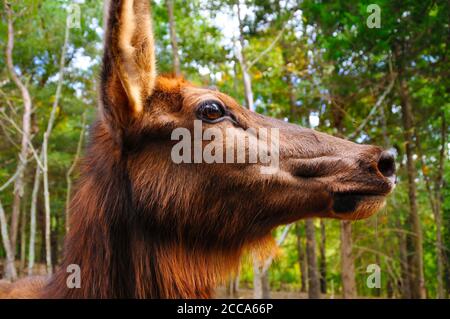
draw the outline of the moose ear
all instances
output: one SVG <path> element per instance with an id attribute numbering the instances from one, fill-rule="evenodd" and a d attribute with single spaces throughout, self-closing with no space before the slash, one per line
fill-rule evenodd
<path id="1" fill-rule="evenodd" d="M 149 4 L 149 0 L 110 0 L 105 3 L 105 16 L 105 34 L 101 94 L 101 99 L 104 117 L 109 123 L 113 130 L 123 130 L 132 118 L 143 112 L 145 100 L 151 95 L 155 84 L 156 74 L 154 41 Z"/>

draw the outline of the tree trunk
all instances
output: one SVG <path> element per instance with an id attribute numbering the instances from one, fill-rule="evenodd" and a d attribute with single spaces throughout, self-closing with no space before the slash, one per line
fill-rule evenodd
<path id="1" fill-rule="evenodd" d="M 270 299 L 271 297 L 270 293 L 271 289 L 270 287 L 269 272 L 269 267 L 264 267 L 264 263 L 259 260 L 260 257 L 254 256 L 253 267 L 254 265 L 254 299 Z"/>
<path id="2" fill-rule="evenodd" d="M 19 222 L 21 210 L 21 200 L 22 196 L 21 192 L 23 192 L 23 175 L 21 176 L 19 175 L 16 180 L 14 188 L 14 195 L 12 211 L 11 218 L 11 231 L 10 229 L 11 247 L 15 257 L 16 254 L 18 230 L 19 226 Z M 24 166 L 27 164 L 23 163 L 24 164 L 18 164 Z M 20 178 L 20 185 L 18 181 Z M 19 161 L 23 161 L 20 158 Z"/>
<path id="3" fill-rule="evenodd" d="M 269 274 L 268 269 L 263 271 L 261 275 L 262 289 L 262 299 L 270 299 L 271 297 L 271 289 L 270 285 Z"/>
<path id="4" fill-rule="evenodd" d="M 318 268 L 317 264 L 316 249 L 315 231 L 314 222 L 312 219 L 305 219 L 306 231 L 306 250 L 308 269 L 308 297 L 311 299 L 320 299 L 320 282 Z"/>
<path id="5" fill-rule="evenodd" d="M 27 217 L 25 209 L 22 213 L 20 228 L 21 229 L 20 248 L 20 272 L 24 272 L 26 263 L 26 225 Z"/>
<path id="6" fill-rule="evenodd" d="M 35 259 L 35 253 L 36 231 L 36 214 L 38 197 L 40 185 L 40 181 L 41 171 L 39 165 L 36 165 L 36 169 L 35 174 L 31 200 L 30 219 L 30 237 L 29 246 L 28 269 L 28 275 L 33 275 L 33 270 Z"/>
<path id="7" fill-rule="evenodd" d="M 350 221 L 341 221 L 341 231 L 340 235 L 341 239 L 341 264 L 343 296 L 344 299 L 352 299 L 356 297 L 356 288 L 355 275 L 354 262 L 352 250 L 352 226 Z"/>
<path id="8" fill-rule="evenodd" d="M 56 112 L 61 94 L 64 74 L 66 52 L 69 42 L 70 29 L 69 26 L 69 15 L 66 22 L 64 42 L 61 51 L 58 79 L 56 93 L 46 131 L 44 134 L 42 149 L 43 177 L 44 193 L 45 215 L 45 237 L 46 257 L 47 273 L 50 274 L 53 272 L 51 248 L 51 222 L 50 199 L 48 173 L 48 144 L 53 127 L 56 115 Z"/>
<path id="9" fill-rule="evenodd" d="M 234 298 L 239 298 L 239 273 L 236 274 L 231 276 L 230 277 L 228 282 L 229 288 L 228 286 L 229 291 L 228 292 L 228 296 Z"/>
<path id="10" fill-rule="evenodd" d="M 234 277 L 234 279 L 232 283 L 232 290 L 231 290 L 233 298 L 239 298 L 239 292 L 240 274 L 240 266 L 238 272 Z"/>
<path id="11" fill-rule="evenodd" d="M 301 223 L 297 221 L 296 228 L 297 245 L 298 259 L 299 267 L 300 271 L 301 287 L 300 291 L 302 292 L 306 292 L 307 290 L 307 274 L 306 255 L 305 248 L 303 244 L 303 238 L 301 232 Z"/>
<path id="12" fill-rule="evenodd" d="M 341 256 L 341 271 L 342 283 L 343 299 L 351 299 L 356 297 L 356 286 L 355 277 L 354 260 L 352 250 L 352 226 L 350 221 L 344 221 L 346 220 L 340 222 L 340 235 L 341 243 L 340 248 Z M 344 137 L 343 128 L 344 109 L 339 105 L 333 107 L 332 111 L 333 121 L 339 137 Z"/>
<path id="13" fill-rule="evenodd" d="M 404 232 L 398 232 L 399 249 L 399 253 L 401 272 L 402 280 L 400 284 L 401 291 L 403 299 L 411 299 L 411 293 L 410 278 L 408 258 L 407 259 L 408 253 L 406 237 Z M 397 222 L 397 228 L 402 229 L 403 228 L 399 220 Z"/>
<path id="14" fill-rule="evenodd" d="M 407 245 L 405 235 L 403 232 L 398 232 L 399 248 L 400 256 L 400 263 L 402 280 L 400 284 L 401 291 L 403 299 L 411 299 L 411 293 L 410 278 L 408 260 L 407 256 L 408 254 Z M 398 229 L 402 228 L 399 221 L 398 223 Z"/>
<path id="15" fill-rule="evenodd" d="M 4 277 L 7 280 L 14 280 L 17 278 L 17 274 L 16 269 L 14 263 L 14 255 L 12 251 L 7 226 L 7 222 L 5 213 L 3 207 L 2 203 L 0 201 L 0 227 L 2 239 L 4 247 L 6 254 L 5 266 Z"/>
<path id="16" fill-rule="evenodd" d="M 240 264 L 239 267 L 236 273 L 231 274 L 226 282 L 226 294 L 228 297 L 235 298 L 239 298 L 239 291 L 240 271 Z"/>
<path id="17" fill-rule="evenodd" d="M 13 81 L 20 91 L 24 105 L 24 110 L 22 122 L 22 134 L 21 147 L 17 169 L 18 174 L 15 180 L 14 187 L 14 197 L 11 221 L 10 238 L 11 250 L 13 254 L 13 258 L 15 258 L 16 245 L 18 230 L 21 208 L 21 199 L 23 195 L 24 181 L 24 172 L 26 168 L 29 149 L 31 126 L 32 103 L 29 91 L 25 84 L 21 80 L 16 72 L 14 65 L 13 58 L 14 38 L 13 13 L 9 3 L 5 0 L 5 8 L 7 16 L 8 34 L 6 53 L 6 60 L 7 68 Z"/>
<path id="18" fill-rule="evenodd" d="M 399 93 L 401 103 L 406 154 L 408 182 L 408 193 L 410 210 L 409 213 L 409 224 L 411 225 L 412 236 L 410 236 L 413 251 L 412 252 L 410 270 L 412 280 L 411 284 L 412 298 L 426 298 L 426 293 L 424 280 L 423 259 L 423 243 L 421 226 L 417 208 L 416 189 L 416 169 L 413 156 L 414 155 L 413 144 L 413 126 L 412 107 L 407 83 L 403 76 L 400 78 Z"/>
<path id="19" fill-rule="evenodd" d="M 320 246 L 319 244 L 320 250 L 320 285 L 322 295 L 327 293 L 326 276 L 326 233 L 325 222 L 322 220 L 320 220 L 321 237 Z"/>
<path id="20" fill-rule="evenodd" d="M 253 287 L 254 299 L 262 299 L 263 297 L 263 287 L 261 269 L 260 261 L 258 256 L 253 256 Z"/>
<path id="21" fill-rule="evenodd" d="M 246 107 L 252 111 L 255 111 L 253 95 L 252 87 L 252 83 L 248 68 L 244 50 L 245 46 L 244 34 L 243 29 L 243 23 L 241 18 L 240 5 L 239 0 L 237 5 L 239 28 L 240 32 L 239 37 L 240 48 L 236 48 L 237 57 L 240 63 L 243 76 L 243 80 L 244 88 L 245 95 Z"/>
<path id="22" fill-rule="evenodd" d="M 436 223 L 436 249 L 438 269 L 438 298 L 442 299 L 446 298 L 443 280 L 444 276 L 444 254 L 443 250 L 444 244 L 442 237 L 442 214 L 441 214 L 443 198 L 442 194 L 442 190 L 444 182 L 444 174 L 445 156 L 446 158 L 445 152 L 447 140 L 447 127 L 445 119 L 445 114 L 446 113 L 442 112 L 441 117 L 441 144 L 438 174 L 436 181 L 435 193 L 436 203 L 435 217 Z"/>
<path id="23" fill-rule="evenodd" d="M 174 15 L 174 0 L 166 0 L 167 12 L 168 10 L 169 30 L 170 38 L 172 50 L 173 68 L 173 72 L 175 76 L 179 76 L 181 75 L 180 66 L 180 62 L 178 50 L 178 44 L 176 34 L 176 29 Z"/>

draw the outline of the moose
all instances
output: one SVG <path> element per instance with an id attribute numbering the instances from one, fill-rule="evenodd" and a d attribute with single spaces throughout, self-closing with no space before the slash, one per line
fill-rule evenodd
<path id="1" fill-rule="evenodd" d="M 109 6 L 105 36 L 98 116 L 91 128 L 90 139 L 81 167 L 81 176 L 71 204 L 70 228 L 65 240 L 63 259 L 51 277 L 30 277 L 0 287 L 0 295 L 7 298 L 208 298 L 213 296 L 215 286 L 238 267 L 240 256 L 250 249 L 267 249 L 271 242 L 271 231 L 277 226 L 312 217 L 352 220 L 367 218 L 383 207 L 387 196 L 395 187 L 395 161 L 391 154 L 377 146 L 363 145 L 261 115 L 240 106 L 233 98 L 214 89 L 198 87 L 179 77 L 158 75 L 149 0 L 112 0 Z M 279 166 L 273 174 L 261 174 L 260 163 L 174 163 L 170 156 L 174 143 L 170 135 L 177 128 L 193 129 L 195 120 L 201 120 L 203 129 L 232 130 L 237 138 L 245 140 L 244 131 L 249 128 L 275 128 L 279 130 Z M 72 288 L 67 285 L 67 268 L 71 265 L 79 265 L 81 282 L 80 287 Z"/>

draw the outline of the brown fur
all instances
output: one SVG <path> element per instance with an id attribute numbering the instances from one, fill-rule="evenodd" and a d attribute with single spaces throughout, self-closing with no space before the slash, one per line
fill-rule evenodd
<path id="1" fill-rule="evenodd" d="M 77 192 L 72 200 L 70 230 L 65 241 L 64 258 L 58 270 L 44 286 L 42 280 L 31 286 L 21 281 L 5 290 L 10 297 L 81 298 L 210 298 L 216 284 L 237 267 L 240 256 L 245 250 L 257 247 L 262 250 L 271 246 L 270 233 L 274 227 L 308 217 L 323 217 L 343 219 L 365 218 L 376 212 L 384 203 L 384 198 L 393 188 L 392 178 L 378 168 L 381 148 L 357 144 L 250 112 L 239 105 L 230 97 L 220 92 L 199 88 L 180 78 L 156 77 L 153 38 L 146 0 L 112 1 L 105 43 L 99 120 L 92 127 L 90 144 L 84 162 Z M 235 118 L 235 123 L 225 120 L 215 124 L 204 123 L 204 128 L 232 129 L 238 138 L 245 139 L 246 128 L 278 128 L 280 132 L 280 167 L 275 175 L 260 174 L 261 164 L 175 164 L 169 155 L 174 144 L 170 137 L 173 129 L 180 127 L 192 130 L 198 104 L 209 99 L 220 101 Z M 81 289 L 70 289 L 66 287 L 67 268 L 71 263 L 81 266 Z M 35 286 L 40 284 L 42 288 L 37 295 Z"/>

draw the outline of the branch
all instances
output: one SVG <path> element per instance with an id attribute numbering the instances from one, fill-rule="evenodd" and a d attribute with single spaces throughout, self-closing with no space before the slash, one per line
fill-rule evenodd
<path id="1" fill-rule="evenodd" d="M 256 63 L 270 51 L 272 50 L 272 49 L 275 45 L 280 39 L 284 32 L 286 28 L 287 24 L 284 25 L 284 26 L 277 35 L 276 37 L 267 48 L 260 53 L 255 59 L 248 63 L 246 67 L 248 71 L 249 70 L 250 70 L 252 66 Z"/>
<path id="2" fill-rule="evenodd" d="M 21 172 L 18 168 L 13 176 L 6 182 L 0 187 L 0 192 L 1 192 L 6 189 L 9 185 L 15 181 L 20 174 Z"/>
<path id="3" fill-rule="evenodd" d="M 36 150 L 30 140 L 31 139 L 27 139 L 27 143 L 29 148 L 30 148 L 33 155 L 37 163 L 40 167 L 42 169 L 43 169 L 43 165 L 38 155 Z M 24 134 L 23 130 L 19 127 L 17 123 L 15 123 L 13 119 L 8 116 L 4 111 L 5 110 L 1 110 L 1 112 L 3 116 L 7 121 L 11 123 L 11 124 L 20 134 Z M 27 162 L 26 160 L 25 158 L 25 162 Z"/>
<path id="4" fill-rule="evenodd" d="M 386 97 L 392 90 L 394 86 L 396 78 L 396 76 L 392 76 L 391 80 L 388 86 L 381 96 L 378 99 L 374 105 L 365 119 L 359 126 L 352 134 L 350 134 L 348 138 L 351 139 L 355 138 L 364 128 L 380 106 L 381 106 L 384 101 Z"/>

